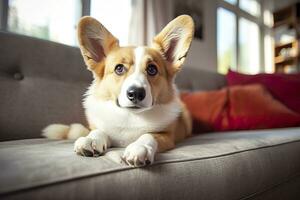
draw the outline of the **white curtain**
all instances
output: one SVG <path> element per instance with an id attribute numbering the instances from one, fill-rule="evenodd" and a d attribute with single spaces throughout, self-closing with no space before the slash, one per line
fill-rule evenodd
<path id="1" fill-rule="evenodd" d="M 136 46 L 141 45 L 147 45 L 151 44 L 153 38 L 156 34 L 160 32 L 165 25 L 174 18 L 174 12 L 172 0 L 132 0 L 132 13 L 130 26 L 129 37 L 129 43 Z"/>

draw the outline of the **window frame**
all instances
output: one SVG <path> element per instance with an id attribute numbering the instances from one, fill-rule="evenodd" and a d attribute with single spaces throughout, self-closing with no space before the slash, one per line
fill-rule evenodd
<path id="1" fill-rule="evenodd" d="M 264 39 L 267 32 L 271 32 L 272 30 L 273 29 L 264 23 L 265 19 L 264 11 L 266 10 L 266 5 L 265 7 L 264 1 L 260 1 L 260 14 L 258 17 L 251 14 L 239 7 L 240 3 L 240 0 L 237 0 L 236 4 L 232 4 L 224 0 L 218 0 L 217 3 L 217 9 L 219 8 L 223 8 L 235 14 L 236 18 L 235 24 L 236 24 L 235 44 L 236 56 L 236 69 L 239 71 L 241 67 L 240 65 L 241 63 L 240 59 L 239 36 L 239 22 L 240 18 L 244 18 L 258 25 L 259 31 L 259 57 L 259 61 L 260 65 L 258 70 L 261 71 L 265 71 L 266 66 L 265 65 L 265 46 Z M 219 31 L 218 29 L 215 30 Z"/>
<path id="2" fill-rule="evenodd" d="M 0 3 L 0 30 L 5 30 L 7 29 L 8 15 L 8 6 L 9 0 L 1 0 Z"/>

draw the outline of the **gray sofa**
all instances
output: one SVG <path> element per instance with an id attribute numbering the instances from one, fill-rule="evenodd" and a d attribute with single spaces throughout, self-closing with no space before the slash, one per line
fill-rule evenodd
<path id="1" fill-rule="evenodd" d="M 40 138 L 41 129 L 49 124 L 58 122 L 67 124 L 76 122 L 85 123 L 81 101 L 85 90 L 91 80 L 91 76 L 85 67 L 78 49 L 51 42 L 0 32 L 0 141 L 0 199 L 202 199 L 206 200 L 233 199 L 300 199 L 300 128 L 291 128 L 268 130 L 198 134 L 177 145 L 176 149 L 157 155 L 156 161 L 153 165 L 141 168 L 133 168 L 118 164 L 113 161 L 115 156 L 121 153 L 123 149 L 114 149 L 103 156 L 97 158 L 83 157 L 76 155 L 73 151 L 73 141 L 63 140 L 59 141 Z M 177 83 L 181 90 L 210 90 L 220 88 L 226 84 L 225 79 L 222 75 L 196 70 L 186 67 L 177 78 Z"/>

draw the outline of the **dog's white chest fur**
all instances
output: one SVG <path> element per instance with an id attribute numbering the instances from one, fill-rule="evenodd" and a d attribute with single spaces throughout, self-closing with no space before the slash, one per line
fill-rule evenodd
<path id="1" fill-rule="evenodd" d="M 97 129 L 101 130 L 110 137 L 111 142 L 112 146 L 119 147 L 125 147 L 136 140 L 142 135 L 146 133 L 161 132 L 176 119 L 179 115 L 181 111 L 181 107 L 178 99 L 176 98 L 171 102 L 165 105 L 156 105 L 150 109 L 139 113 L 135 113 L 129 110 L 122 108 L 118 107 L 115 102 L 109 101 L 100 101 L 91 95 L 88 95 L 84 102 L 84 106 L 86 110 L 86 114 L 89 120 Z"/>

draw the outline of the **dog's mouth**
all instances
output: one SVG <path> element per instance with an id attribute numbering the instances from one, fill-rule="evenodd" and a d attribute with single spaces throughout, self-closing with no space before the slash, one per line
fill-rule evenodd
<path id="1" fill-rule="evenodd" d="M 142 109 L 144 107 L 134 106 L 130 106 L 125 108 L 132 109 Z"/>
<path id="2" fill-rule="evenodd" d="M 120 105 L 118 98 L 116 100 L 116 104 L 119 108 L 123 108 L 131 110 L 131 109 L 134 110 L 146 109 L 147 108 L 137 105 L 123 106 Z"/>

